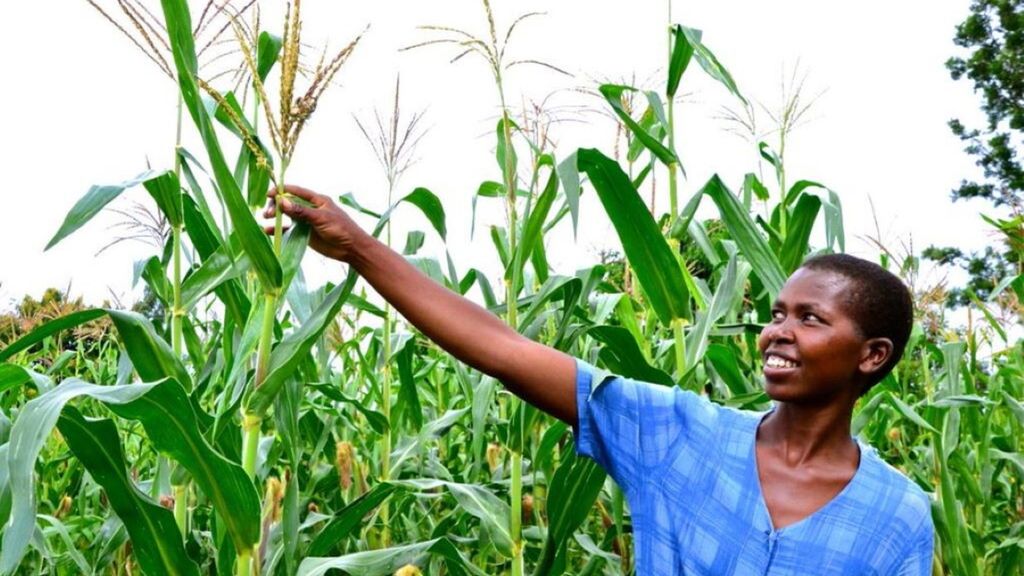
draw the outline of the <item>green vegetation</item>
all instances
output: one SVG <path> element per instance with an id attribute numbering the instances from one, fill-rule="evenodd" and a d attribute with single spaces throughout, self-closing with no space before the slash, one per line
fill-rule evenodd
<path id="1" fill-rule="evenodd" d="M 151 294 L 144 313 L 82 306 L 53 293 L 0 320 L 0 572 L 151 574 L 405 574 L 630 574 L 632 567 L 630 516 L 621 491 L 589 460 L 575 457 L 568 427 L 509 396 L 494 379 L 468 369 L 435 346 L 362 289 L 354 273 L 322 288 L 307 285 L 300 268 L 309 230 L 276 222 L 269 237 L 256 220 L 270 186 L 282 187 L 300 130 L 357 41 L 312 68 L 307 92 L 294 91 L 302 55 L 300 2 L 293 0 L 281 37 L 256 29 L 242 13 L 208 7 L 196 19 L 185 0 L 163 0 L 160 16 L 121 5 L 144 38 L 136 43 L 175 80 L 181 94 L 180 130 L 196 127 L 204 150 L 188 151 L 175 142 L 173 170 L 144 173 L 118 185 L 94 186 L 70 211 L 51 247 L 78 230 L 115 197 L 141 184 L 170 226 L 166 248 L 136 269 Z M 502 74 L 515 63 L 503 60 L 505 44 L 530 13 L 501 27 L 484 0 L 485 35 L 432 26 L 436 42 L 487 59 L 502 112 L 496 127 L 494 179 L 481 183 L 475 202 L 503 202 L 508 221 L 488 230 L 504 274 L 497 280 L 460 265 L 447 244 L 442 258 L 419 253 L 427 233 L 447 241 L 445 204 L 425 187 L 403 195 L 397 187 L 418 135 L 417 116 L 401 118 L 397 83 L 392 119 L 360 124 L 386 172 L 388 205 L 378 213 L 346 195 L 340 202 L 376 220 L 373 232 L 391 241 L 390 217 L 397 210 L 419 210 L 432 230 L 409 232 L 403 252 L 427 274 L 453 291 L 470 295 L 529 337 L 622 375 L 696 391 L 731 407 L 766 409 L 756 337 L 784 280 L 810 254 L 845 249 L 840 196 L 823 185 L 786 174 L 783 129 L 778 146 L 754 142 L 763 164 L 692 187 L 674 146 L 678 89 L 696 74 L 711 75 L 731 100 L 747 105 L 736 82 L 694 29 L 672 24 L 664 89 L 652 92 L 610 83 L 596 89 L 626 134 L 626 153 L 614 160 L 596 148 L 559 150 L 537 129 L 537 116 L 519 117 L 507 104 Z M 995 315 L 997 303 L 975 296 L 966 303 L 972 319 L 964 330 L 947 326 L 922 297 L 921 319 L 899 368 L 862 399 L 853 428 L 932 496 L 937 536 L 935 573 L 975 576 L 1014 573 L 1024 562 L 1024 345 Z M 573 272 L 549 267 L 546 241 L 556 228 L 577 226 L 580 202 L 596 202 L 609 214 L 625 256 Z M 201 76 L 197 57 L 211 29 L 240 46 L 242 80 L 231 90 Z M 997 277 L 989 297 L 1024 298 L 1024 276 Z M 656 174 L 668 175 L 669 210 L 663 215 L 647 204 Z M 280 78 L 280 98 L 271 101 L 267 78 Z M 711 221 L 694 217 L 702 203 L 718 212 Z M 884 260 L 909 275 L 917 263 Z M 811 242 L 814 229 L 825 232 L 822 246 Z M 998 227 L 1013 241 L 1013 225 Z"/>

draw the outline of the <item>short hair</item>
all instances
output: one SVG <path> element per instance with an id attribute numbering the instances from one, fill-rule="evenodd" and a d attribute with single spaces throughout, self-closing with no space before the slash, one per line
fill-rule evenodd
<path id="1" fill-rule="evenodd" d="M 850 286 L 844 303 L 846 310 L 865 338 L 887 337 L 893 344 L 892 354 L 880 370 L 873 375 L 862 392 L 864 394 L 891 372 L 902 356 L 911 333 L 913 322 L 913 303 L 911 293 L 901 279 L 878 264 L 846 254 L 827 254 L 813 257 L 804 262 L 800 268 L 835 273 L 846 278 Z"/>

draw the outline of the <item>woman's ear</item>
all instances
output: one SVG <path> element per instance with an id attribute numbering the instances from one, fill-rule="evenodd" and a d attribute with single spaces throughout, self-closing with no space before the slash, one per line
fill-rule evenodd
<path id="1" fill-rule="evenodd" d="M 890 359 L 893 353 L 894 347 L 892 342 L 889 338 L 881 337 L 867 339 L 863 346 L 861 360 L 859 366 L 860 371 L 864 374 L 869 376 L 879 371 Z"/>

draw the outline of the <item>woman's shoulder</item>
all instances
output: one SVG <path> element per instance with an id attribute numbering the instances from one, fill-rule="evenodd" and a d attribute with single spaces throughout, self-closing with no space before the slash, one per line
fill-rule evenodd
<path id="1" fill-rule="evenodd" d="M 924 524 L 931 525 L 931 499 L 925 491 L 902 471 L 885 461 L 872 446 L 858 439 L 863 461 L 864 480 L 861 482 L 862 492 L 872 494 L 877 509 L 889 511 L 894 519 L 904 524 L 908 530 L 915 531 Z"/>

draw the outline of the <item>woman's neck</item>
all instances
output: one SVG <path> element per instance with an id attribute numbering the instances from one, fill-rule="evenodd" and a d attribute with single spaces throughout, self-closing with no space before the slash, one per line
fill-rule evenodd
<path id="1" fill-rule="evenodd" d="M 812 462 L 857 463 L 860 452 L 850 434 L 853 403 L 835 402 L 824 405 L 811 405 L 781 402 L 759 425 L 757 441 L 761 446 L 777 453 L 788 465 L 795 466 Z"/>

